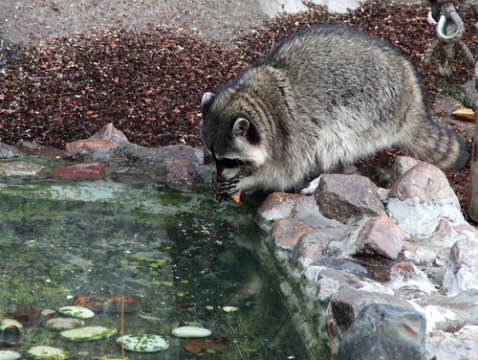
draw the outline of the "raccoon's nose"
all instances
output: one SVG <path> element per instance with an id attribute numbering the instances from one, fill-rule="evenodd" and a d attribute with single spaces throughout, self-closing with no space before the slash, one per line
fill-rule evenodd
<path id="1" fill-rule="evenodd" d="M 218 175 L 216 176 L 216 180 L 218 183 L 222 183 L 226 181 L 226 180 L 222 175 Z"/>

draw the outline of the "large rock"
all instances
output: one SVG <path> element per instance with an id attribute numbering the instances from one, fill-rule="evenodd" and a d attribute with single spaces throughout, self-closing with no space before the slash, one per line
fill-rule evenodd
<path id="1" fill-rule="evenodd" d="M 307 223 L 315 228 L 325 228 L 341 226 L 339 222 L 327 218 L 320 213 L 319 208 L 317 204 L 312 196 L 303 196 L 296 194 L 292 194 L 280 192 L 275 192 L 270 194 L 261 205 L 256 213 L 255 220 L 260 227 L 266 231 L 270 231 L 273 223 L 277 220 L 286 217 L 299 219 Z"/>
<path id="2" fill-rule="evenodd" d="M 420 241 L 427 240 L 436 229 L 441 219 L 447 219 L 453 222 L 463 222 L 464 220 L 460 210 L 459 201 L 451 188 L 445 175 L 441 170 L 434 166 L 426 163 L 419 163 L 400 177 L 390 190 L 387 210 L 391 218 L 401 227 L 405 234 L 406 239 L 412 241 Z"/>
<path id="3" fill-rule="evenodd" d="M 356 319 L 364 308 L 371 304 L 385 304 L 397 306 L 413 310 L 413 306 L 405 300 L 390 294 L 380 293 L 376 292 L 362 291 L 355 290 L 351 288 L 345 288 L 336 293 L 331 299 L 330 304 L 332 315 L 340 334 L 344 334 Z"/>
<path id="4" fill-rule="evenodd" d="M 405 308 L 386 304 L 371 304 L 363 310 L 345 334 L 340 345 L 336 360 L 402 360 L 407 359 L 422 360 L 426 360 L 425 342 L 426 340 L 426 321 L 424 316 L 419 312 Z"/>
<path id="5" fill-rule="evenodd" d="M 372 217 L 386 215 L 384 206 L 377 194 L 378 188 L 369 178 L 358 175 L 322 174 L 318 188 L 315 193 L 315 198 L 323 215 L 329 218 L 335 219 L 343 223 L 351 224 L 367 217 Z"/>

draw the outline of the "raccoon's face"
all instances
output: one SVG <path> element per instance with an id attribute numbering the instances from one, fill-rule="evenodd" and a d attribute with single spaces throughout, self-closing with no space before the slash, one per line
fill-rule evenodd
<path id="1" fill-rule="evenodd" d="M 257 126 L 249 116 L 239 109 L 242 107 L 218 97 L 211 93 L 205 93 L 202 99 L 202 121 L 200 128 L 205 148 L 213 158 L 215 160 L 217 173 L 217 181 L 222 182 L 242 175 L 247 176 L 255 172 L 258 168 L 264 164 L 267 158 L 267 154 L 261 141 L 261 136 Z"/>

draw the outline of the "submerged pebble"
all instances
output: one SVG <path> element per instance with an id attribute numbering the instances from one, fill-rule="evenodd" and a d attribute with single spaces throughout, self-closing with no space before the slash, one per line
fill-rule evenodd
<path id="1" fill-rule="evenodd" d="M 18 352 L 13 350 L 0 350 L 0 360 L 15 360 L 21 358 L 22 355 Z"/>
<path id="2" fill-rule="evenodd" d="M 63 360 L 67 359 L 70 355 L 68 351 L 61 349 L 48 346 L 36 346 L 29 349 L 26 353 L 27 356 L 33 359 L 38 360 Z"/>
<path id="3" fill-rule="evenodd" d="M 224 306 L 223 309 L 225 312 L 233 312 L 238 310 L 238 307 L 230 306 Z"/>
<path id="4" fill-rule="evenodd" d="M 211 335 L 211 331 L 209 329 L 193 326 L 182 326 L 172 330 L 172 335 L 177 337 L 184 338 L 197 338 L 206 337 Z"/>
<path id="5" fill-rule="evenodd" d="M 88 326 L 90 327 L 76 328 L 78 329 L 66 330 L 59 333 L 61 338 L 73 341 L 80 341 L 97 340 L 109 338 L 117 333 L 117 331 L 115 328 L 102 326 Z"/>
<path id="6" fill-rule="evenodd" d="M 48 320 L 45 324 L 45 325 L 48 329 L 56 331 L 69 330 L 83 327 L 84 326 L 84 322 L 82 320 L 74 318 L 55 318 Z"/>
<path id="7" fill-rule="evenodd" d="M 117 339 L 117 343 L 124 346 L 124 349 L 131 351 L 147 353 L 148 352 L 155 352 L 167 349 L 169 347 L 169 343 L 165 339 L 158 335 L 150 334 L 139 334 L 135 335 L 125 335 Z"/>
<path id="8" fill-rule="evenodd" d="M 60 313 L 66 316 L 82 319 L 86 319 L 94 317 L 94 312 L 88 308 L 76 306 L 66 306 L 59 309 Z"/>
<path id="9" fill-rule="evenodd" d="M 101 356 L 98 360 L 128 360 L 128 358 L 121 355 L 103 355 L 105 356 Z"/>
<path id="10" fill-rule="evenodd" d="M 45 309 L 41 311 L 41 315 L 46 317 L 54 315 L 56 312 L 55 310 L 49 309 Z"/>

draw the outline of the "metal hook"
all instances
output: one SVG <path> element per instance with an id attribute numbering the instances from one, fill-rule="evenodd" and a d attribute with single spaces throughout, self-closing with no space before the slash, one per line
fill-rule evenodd
<path id="1" fill-rule="evenodd" d="M 456 11 L 450 11 L 449 14 L 450 19 L 455 25 L 455 30 L 450 34 L 446 34 L 447 27 L 448 17 L 442 14 L 438 22 L 437 28 L 437 32 L 438 36 L 444 40 L 452 40 L 461 33 L 463 26 L 463 22 L 459 15 L 458 15 Z"/>

